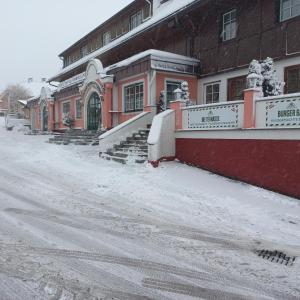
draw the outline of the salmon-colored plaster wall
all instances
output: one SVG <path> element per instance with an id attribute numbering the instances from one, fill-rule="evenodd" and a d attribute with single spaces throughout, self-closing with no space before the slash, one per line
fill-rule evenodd
<path id="1" fill-rule="evenodd" d="M 197 97 L 198 81 L 196 76 L 180 75 L 172 73 L 158 72 L 156 76 L 156 100 L 158 103 L 161 91 L 165 90 L 165 82 L 168 80 L 174 80 L 187 81 L 189 85 L 190 99 L 192 100 L 196 100 L 197 102 Z"/>
<path id="2" fill-rule="evenodd" d="M 40 110 L 40 106 L 38 105 L 39 106 L 35 106 L 34 110 L 35 114 L 35 129 L 37 130 L 41 130 L 41 125 L 40 118 L 41 120 Z"/>
<path id="3" fill-rule="evenodd" d="M 124 86 L 128 85 L 133 84 L 138 81 L 144 81 L 144 111 L 146 106 L 147 106 L 149 101 L 148 96 L 148 78 L 147 73 L 132 77 L 129 79 L 118 82 L 118 109 L 119 113 L 118 120 L 119 124 L 124 122 L 132 118 L 141 113 L 140 111 L 138 112 L 133 112 L 127 113 L 123 111 L 125 111 L 125 107 L 123 107 L 124 90 Z"/>
<path id="4" fill-rule="evenodd" d="M 58 113 L 58 129 L 64 130 L 69 128 L 63 124 L 63 103 L 70 102 L 70 115 L 73 120 L 74 120 L 73 127 L 74 128 L 84 128 L 84 109 L 82 105 L 81 108 L 81 117 L 80 119 L 76 119 L 76 100 L 81 99 L 77 96 L 73 96 L 75 97 L 71 97 L 60 100 L 56 102 L 55 107 Z"/>

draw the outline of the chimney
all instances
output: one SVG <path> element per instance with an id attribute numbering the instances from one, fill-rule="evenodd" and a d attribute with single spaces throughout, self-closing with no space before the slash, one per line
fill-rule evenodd
<path id="1" fill-rule="evenodd" d="M 46 78 L 41 78 L 41 82 L 44 83 L 46 82 Z"/>
<path id="2" fill-rule="evenodd" d="M 33 81 L 33 78 L 31 77 L 29 78 L 28 78 L 27 82 L 30 83 L 34 82 Z"/>

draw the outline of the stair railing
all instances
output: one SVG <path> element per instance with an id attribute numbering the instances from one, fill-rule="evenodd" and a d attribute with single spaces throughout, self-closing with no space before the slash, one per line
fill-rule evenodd
<path id="1" fill-rule="evenodd" d="M 143 112 L 138 115 L 134 117 L 129 120 L 122 123 L 110 130 L 99 136 L 99 146 L 101 152 L 105 152 L 116 144 L 117 144 L 129 137 L 134 133 L 141 129 L 145 129 L 145 128 L 152 123 L 153 117 L 153 112 Z"/>

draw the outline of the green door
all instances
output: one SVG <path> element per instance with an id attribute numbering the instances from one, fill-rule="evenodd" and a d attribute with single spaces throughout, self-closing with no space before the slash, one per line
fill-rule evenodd
<path id="1" fill-rule="evenodd" d="M 94 93 L 90 98 L 88 103 L 87 110 L 87 128 L 88 130 L 92 130 L 94 131 L 99 129 L 101 124 L 101 102 L 100 98 L 97 93 Z"/>
<path id="2" fill-rule="evenodd" d="M 48 131 L 48 111 L 46 106 L 44 106 L 43 109 L 43 119 L 42 130 L 44 131 Z"/>

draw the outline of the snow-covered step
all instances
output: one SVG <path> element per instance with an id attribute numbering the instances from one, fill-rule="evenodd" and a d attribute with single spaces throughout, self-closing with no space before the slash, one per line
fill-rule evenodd
<path id="1" fill-rule="evenodd" d="M 113 155 L 111 155 L 106 153 L 102 153 L 101 152 L 100 157 L 107 160 L 110 160 L 124 164 L 132 163 L 136 163 L 140 164 L 145 162 L 147 160 L 142 158 L 136 157 L 120 157 Z"/>
<path id="2" fill-rule="evenodd" d="M 131 136 L 126 138 L 118 144 L 114 145 L 113 148 L 108 150 L 104 153 L 99 153 L 99 157 L 109 160 L 111 160 L 125 164 L 128 163 L 144 163 L 148 158 L 148 149 L 147 140 L 149 133 L 150 129 L 142 129 L 137 132 L 132 134 Z"/>
<path id="3" fill-rule="evenodd" d="M 49 143 L 52 143 L 60 145 L 67 145 L 71 144 L 80 145 L 91 145 L 95 146 L 100 144 L 98 138 L 100 134 L 99 132 L 95 132 L 78 130 L 72 130 L 74 131 L 69 131 L 62 133 L 56 133 L 53 137 L 49 139 Z"/>

